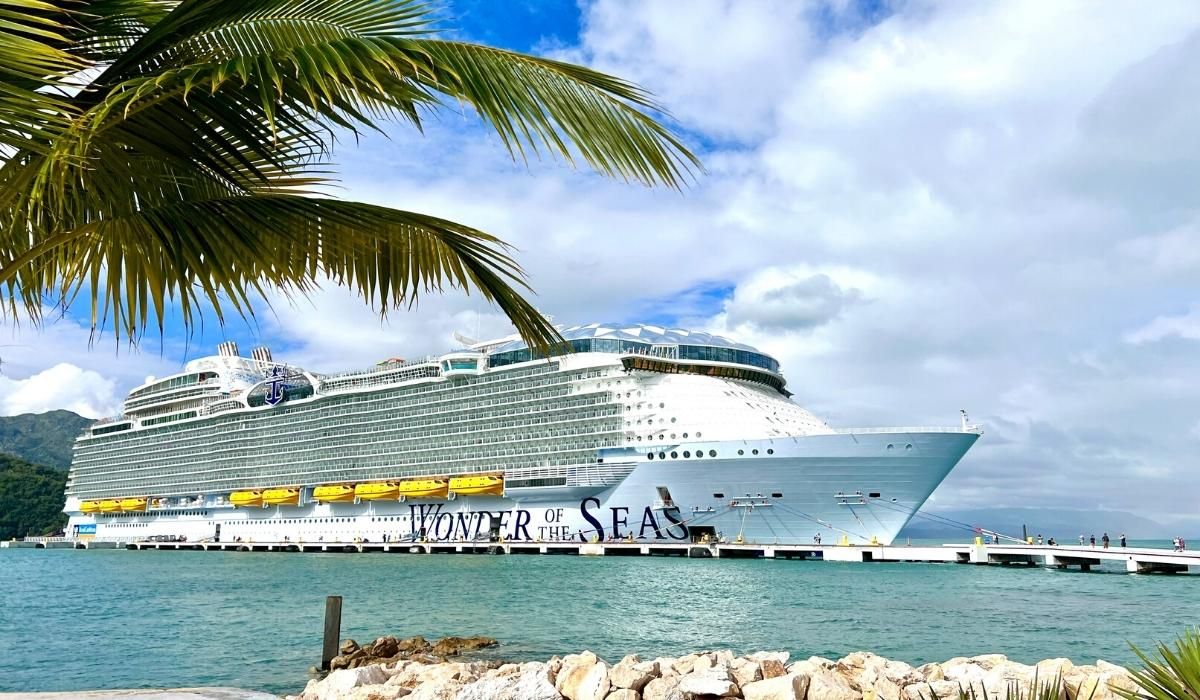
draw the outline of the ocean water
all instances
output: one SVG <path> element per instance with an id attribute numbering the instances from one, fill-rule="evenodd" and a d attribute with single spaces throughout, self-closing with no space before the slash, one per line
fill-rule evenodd
<path id="1" fill-rule="evenodd" d="M 1144 647 L 1172 638 L 1200 619 L 1200 576 L 1133 576 L 1115 568 L 1087 573 L 1020 567 L 982 567 L 951 564 L 842 564 L 813 561 L 728 560 L 628 557 L 151 552 L 0 549 L 0 691 L 76 690 L 96 688 L 228 685 L 285 693 L 299 691 L 319 658 L 325 595 L 344 595 L 343 637 L 487 635 L 502 641 L 494 656 L 526 661 L 589 648 L 613 662 L 625 654 L 674 655 L 702 649 L 729 648 L 739 652 L 784 649 L 796 657 L 841 655 L 865 649 L 914 664 L 998 651 L 1024 663 L 1063 655 L 1077 662 L 1134 662 L 1128 641 Z"/>

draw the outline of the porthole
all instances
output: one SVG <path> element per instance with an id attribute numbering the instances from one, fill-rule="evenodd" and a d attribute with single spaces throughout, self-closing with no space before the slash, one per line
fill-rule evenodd
<path id="1" fill-rule="evenodd" d="M 703 451 L 701 450 L 697 450 L 696 455 L 697 458 L 702 458 L 703 456 Z"/>
<path id="2" fill-rule="evenodd" d="M 914 446 L 910 443 L 905 445 L 905 450 L 911 450 L 913 447 Z"/>
<path id="3" fill-rule="evenodd" d="M 894 449 L 894 444 L 889 443 L 886 447 L 887 450 L 891 450 Z"/>
<path id="4" fill-rule="evenodd" d="M 757 449 L 753 449 L 752 452 L 753 455 L 757 455 L 759 454 L 759 450 Z"/>
<path id="5" fill-rule="evenodd" d="M 697 432 L 696 435 L 697 438 L 699 438 L 701 437 L 701 433 L 699 432 Z"/>
<path id="6" fill-rule="evenodd" d="M 775 453 L 774 452 L 773 448 L 768 448 L 767 450 L 767 454 L 771 455 Z"/>
<path id="7" fill-rule="evenodd" d="M 716 457 L 717 455 L 716 451 L 714 450 L 709 450 L 709 456 L 712 457 Z"/>
<path id="8" fill-rule="evenodd" d="M 673 433 L 670 435 L 671 439 L 675 439 L 677 434 Z"/>
<path id="9" fill-rule="evenodd" d="M 669 454 L 671 454 L 671 458 L 678 458 L 678 453 L 674 451 L 673 451 Z"/>
<path id="10" fill-rule="evenodd" d="M 637 441 L 642 441 L 642 436 L 637 436 Z"/>
<path id="11" fill-rule="evenodd" d="M 686 432 L 682 434 L 682 437 L 685 439 L 689 438 L 688 437 L 688 433 Z"/>
<path id="12" fill-rule="evenodd" d="M 744 449 L 739 449 L 738 451 L 738 455 L 741 456 L 745 455 L 744 454 Z"/>
<path id="13" fill-rule="evenodd" d="M 874 498 L 880 498 L 881 494 L 878 492 L 870 492 L 867 497 Z"/>
<path id="14" fill-rule="evenodd" d="M 685 451 L 684 450 L 683 455 L 685 458 L 689 458 L 692 456 L 691 455 L 690 451 Z"/>
<path id="15" fill-rule="evenodd" d="M 772 498 L 781 498 L 783 497 L 783 493 L 779 492 L 773 492 L 771 495 Z"/>
<path id="16" fill-rule="evenodd" d="M 670 419 L 672 423 L 675 423 L 677 419 L 675 418 L 677 417 L 673 417 Z"/>
<path id="17" fill-rule="evenodd" d="M 659 408 L 665 408 L 665 404 L 664 402 L 660 402 L 659 406 L 661 407 Z"/>
<path id="18" fill-rule="evenodd" d="M 647 459 L 652 460 L 656 457 L 655 456 L 654 453 L 650 452 L 652 453 L 647 453 Z"/>
<path id="19" fill-rule="evenodd" d="M 660 434 L 659 436 L 659 440 L 661 440 L 665 439 L 664 436 L 665 435 Z"/>

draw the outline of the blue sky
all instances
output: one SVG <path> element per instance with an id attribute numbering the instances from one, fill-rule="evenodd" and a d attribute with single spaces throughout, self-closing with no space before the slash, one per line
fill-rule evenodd
<path id="1" fill-rule="evenodd" d="M 1136 2 L 877 3 L 703 0 L 682 4 L 667 0 L 528 1 L 455 0 L 443 10 L 456 36 L 583 63 L 640 83 L 670 110 L 675 128 L 702 155 L 708 174 L 682 193 L 627 185 L 551 160 L 516 163 L 469 114 L 443 110 L 422 136 L 405 127 L 338 143 L 343 197 L 440 215 L 487 230 L 516 245 L 541 309 L 563 323 L 653 321 L 717 332 L 757 346 L 779 358 L 796 400 L 836 426 L 953 424 L 964 407 L 988 432 L 936 495 L 932 507 L 1052 505 L 1134 510 L 1163 518 L 1195 514 L 1200 423 L 1200 171 L 1200 71 L 1200 4 L 1159 2 L 1151 14 Z M 384 321 L 347 291 L 328 285 L 306 301 L 275 298 L 254 329 L 234 321 L 222 332 L 209 321 L 188 343 L 173 320 L 161 348 L 154 337 L 117 355 L 109 338 L 90 348 L 78 314 L 39 331 L 6 323 L 0 414 L 65 407 L 93 415 L 115 411 L 128 388 L 214 346 L 223 337 L 271 344 L 276 356 L 321 372 L 365 365 L 385 357 L 444 352 L 456 331 L 485 336 L 508 333 L 504 318 L 472 296 L 433 297 Z"/>

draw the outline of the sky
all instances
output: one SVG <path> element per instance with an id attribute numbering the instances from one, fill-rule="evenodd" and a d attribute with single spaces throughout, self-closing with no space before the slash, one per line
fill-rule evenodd
<path id="1" fill-rule="evenodd" d="M 1162 520 L 1200 514 L 1200 87 L 1200 2 L 1011 2 L 690 1 L 558 0 L 453 0 L 443 10 L 449 35 L 581 63 L 634 80 L 655 94 L 670 113 L 669 122 L 702 159 L 708 172 L 682 192 L 621 183 L 553 161 L 515 162 L 469 112 L 440 111 L 423 136 L 398 123 L 385 135 L 341 139 L 335 151 L 343 186 L 339 196 L 442 216 L 489 231 L 515 245 L 541 310 L 562 323 L 650 321 L 716 332 L 759 347 L 780 359 L 795 400 L 837 426 L 955 425 L 962 408 L 987 432 L 935 495 L 928 507 L 1043 506 L 1128 510 Z M 207 353 L 223 338 L 271 346 L 276 357 L 322 372 L 364 366 L 384 358 L 442 352 L 454 346 L 453 333 L 492 338 L 509 332 L 503 317 L 476 297 L 452 293 L 381 318 L 352 293 L 328 284 L 306 300 L 273 299 L 252 324 L 234 321 L 222 329 L 211 316 L 189 337 L 175 321 L 134 348 L 89 333 L 80 307 L 40 328 L 0 318 L 0 415 L 67 408 L 92 417 L 115 413 L 127 389 Z"/>

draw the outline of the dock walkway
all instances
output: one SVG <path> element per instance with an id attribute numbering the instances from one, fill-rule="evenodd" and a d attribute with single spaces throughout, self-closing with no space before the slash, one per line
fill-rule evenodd
<path id="1" fill-rule="evenodd" d="M 1046 545 L 996 544 L 950 544 L 938 546 L 732 543 L 562 542 L 483 542 L 479 541 L 417 542 L 210 542 L 97 541 L 48 538 L 43 540 L 0 543 L 1 547 L 154 550 L 242 551 L 247 552 L 329 552 L 417 554 L 521 554 L 603 556 L 673 556 L 695 558 L 811 559 L 832 562 L 909 562 L 1039 566 L 1055 568 L 1077 567 L 1085 572 L 1104 562 L 1124 562 L 1126 571 L 1137 573 L 1188 573 L 1191 566 L 1200 574 L 1200 551 L 1175 552 L 1163 549 Z"/>

